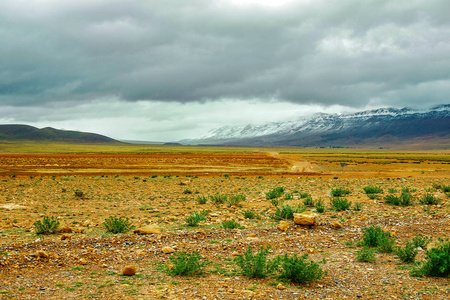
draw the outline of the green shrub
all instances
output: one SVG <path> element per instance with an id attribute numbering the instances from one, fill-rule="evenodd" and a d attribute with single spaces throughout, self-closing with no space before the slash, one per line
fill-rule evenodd
<path id="1" fill-rule="evenodd" d="M 406 263 L 410 263 L 414 262 L 416 256 L 418 252 L 417 248 L 416 247 L 413 242 L 408 241 L 405 246 L 406 247 L 398 247 L 395 252 L 396 254 L 400 259 L 401 260 Z"/>
<path id="2" fill-rule="evenodd" d="M 392 193 L 397 193 L 397 190 L 394 188 L 390 188 L 388 189 L 388 193 L 394 194 Z"/>
<path id="3" fill-rule="evenodd" d="M 395 238 L 391 237 L 390 234 L 391 233 L 385 233 L 379 237 L 377 249 L 380 251 L 378 252 L 387 253 L 392 253 L 395 249 Z"/>
<path id="4" fill-rule="evenodd" d="M 353 209 L 355 211 L 361 211 L 363 205 L 361 204 L 363 203 L 357 202 L 355 204 L 354 202 Z"/>
<path id="5" fill-rule="evenodd" d="M 295 207 L 288 204 L 286 204 L 279 207 L 278 207 L 274 214 L 270 217 L 276 220 L 291 220 L 294 218 L 293 214 L 295 213 L 299 213 L 303 212 L 307 209 L 303 207 L 299 205 L 300 206 Z"/>
<path id="6" fill-rule="evenodd" d="M 445 277 L 450 275 L 450 242 L 447 238 L 446 240 L 439 239 L 439 244 L 435 247 L 431 249 L 426 252 L 426 260 L 424 264 L 420 268 L 413 270 L 412 275 L 422 276 L 426 276 Z"/>
<path id="7" fill-rule="evenodd" d="M 188 189 L 184 189 L 182 193 L 183 194 L 192 194 L 192 191 Z"/>
<path id="8" fill-rule="evenodd" d="M 236 264 L 241 270 L 243 275 L 250 278 L 264 278 L 274 271 L 278 268 L 279 261 L 280 260 L 276 258 L 272 260 L 268 259 L 267 256 L 270 250 L 270 246 L 265 249 L 261 246 L 260 250 L 254 255 L 250 245 L 244 255 L 237 256 L 234 260 Z"/>
<path id="9" fill-rule="evenodd" d="M 284 199 L 271 199 L 270 201 L 273 206 L 276 207 L 277 207 L 283 204 L 284 203 Z"/>
<path id="10" fill-rule="evenodd" d="M 350 208 L 352 203 L 348 200 L 343 198 L 336 197 L 338 198 L 335 198 L 331 199 L 331 204 L 332 208 L 336 211 L 342 211 L 346 210 Z"/>
<path id="11" fill-rule="evenodd" d="M 266 193 L 266 199 L 269 200 L 274 199 L 280 197 L 283 193 L 285 189 L 284 187 L 277 187 L 272 190 Z"/>
<path id="12" fill-rule="evenodd" d="M 279 278 L 283 280 L 288 280 L 294 283 L 304 283 L 316 281 L 321 279 L 326 273 L 320 268 L 320 264 L 312 261 L 307 261 L 308 253 L 298 257 L 295 253 L 291 258 L 286 254 L 281 257 L 281 265 Z"/>
<path id="13" fill-rule="evenodd" d="M 368 195 L 373 194 L 378 194 L 383 193 L 383 189 L 382 191 L 381 187 L 375 186 L 368 186 L 363 188 L 364 192 Z"/>
<path id="14" fill-rule="evenodd" d="M 397 197 L 393 195 L 387 195 L 384 202 L 391 205 L 398 206 L 409 206 L 413 205 L 413 198 L 409 190 L 410 189 L 404 188 L 402 191 L 401 196 Z"/>
<path id="15" fill-rule="evenodd" d="M 226 202 L 228 198 L 227 196 L 219 193 L 216 193 L 216 194 L 209 196 L 211 202 L 217 205 L 218 204 L 222 204 Z"/>
<path id="16" fill-rule="evenodd" d="M 223 228 L 228 229 L 243 229 L 243 226 L 242 226 L 237 222 L 234 220 L 231 220 L 227 221 L 223 221 L 221 224 Z"/>
<path id="17" fill-rule="evenodd" d="M 334 188 L 336 189 L 332 189 L 330 195 L 331 193 L 331 196 L 335 197 L 339 197 L 352 193 L 348 190 L 343 188 Z"/>
<path id="18" fill-rule="evenodd" d="M 442 185 L 441 184 L 440 189 L 445 193 L 450 193 L 450 186 Z"/>
<path id="19" fill-rule="evenodd" d="M 245 212 L 244 210 L 243 216 L 244 214 L 244 218 L 249 219 L 253 219 L 257 216 L 256 215 L 255 211 L 251 210 L 246 210 Z"/>
<path id="20" fill-rule="evenodd" d="M 316 202 L 315 207 L 317 212 L 319 213 L 323 213 L 325 210 L 325 206 L 322 200 L 323 199 L 320 199 Z"/>
<path id="21" fill-rule="evenodd" d="M 424 195 L 419 200 L 421 204 L 426 205 L 436 205 L 440 203 L 441 201 L 440 199 L 433 196 L 432 194 L 428 193 Z"/>
<path id="22" fill-rule="evenodd" d="M 392 249 L 394 242 L 392 237 L 391 239 L 391 234 L 388 232 L 383 231 L 379 226 L 372 225 L 374 226 L 367 227 L 363 229 L 363 241 L 362 239 L 363 245 L 364 245 L 368 247 L 380 247 L 381 245 L 381 250 L 383 251 L 388 250 L 390 245 L 392 245 L 391 249 Z M 390 252 L 392 251 L 387 251 Z"/>
<path id="23" fill-rule="evenodd" d="M 285 200 L 292 200 L 293 198 L 293 197 L 291 193 L 286 193 L 284 199 Z"/>
<path id="24" fill-rule="evenodd" d="M 207 198 L 204 196 L 198 196 L 196 199 L 196 201 L 197 203 L 202 205 L 207 203 Z"/>
<path id="25" fill-rule="evenodd" d="M 432 239 L 432 237 L 428 237 L 424 236 L 421 234 L 416 234 L 412 241 L 413 241 L 415 248 L 420 247 L 424 250 Z"/>
<path id="26" fill-rule="evenodd" d="M 306 198 L 310 196 L 308 193 L 301 193 L 299 194 L 300 198 L 304 199 L 302 198 Z"/>
<path id="27" fill-rule="evenodd" d="M 115 234 L 121 233 L 125 233 L 133 229 L 134 229 L 134 227 L 128 218 L 124 218 L 122 217 L 118 218 L 115 216 L 110 216 L 109 218 L 105 219 L 105 220 L 102 225 L 104 229 L 108 232 Z"/>
<path id="28" fill-rule="evenodd" d="M 200 256 L 198 252 L 188 253 L 184 251 L 180 252 L 175 252 L 170 258 L 173 268 L 166 271 L 169 275 L 174 276 L 178 275 L 187 276 L 198 275 L 203 273 L 203 266 L 204 264 L 200 262 Z"/>
<path id="29" fill-rule="evenodd" d="M 35 233 L 38 234 L 55 234 L 60 224 L 58 220 L 52 216 L 53 217 L 50 217 L 44 216 L 41 222 L 40 220 L 39 220 L 34 223 Z"/>
<path id="30" fill-rule="evenodd" d="M 309 197 L 304 198 L 303 203 L 303 205 L 309 207 L 313 207 L 315 206 L 315 202 L 312 198 L 312 197 L 309 196 Z"/>
<path id="31" fill-rule="evenodd" d="M 233 196 L 230 196 L 226 201 L 229 207 L 230 206 L 239 206 L 241 202 L 246 200 L 246 196 L 244 195 L 237 195 Z"/>
<path id="32" fill-rule="evenodd" d="M 357 260 L 363 262 L 372 262 L 376 260 L 374 253 L 375 253 L 375 249 L 372 249 L 366 246 L 364 247 L 358 251 L 357 252 Z"/>
<path id="33" fill-rule="evenodd" d="M 187 218 L 185 220 L 187 226 L 193 227 L 198 226 L 198 223 L 207 219 L 205 213 L 200 212 L 196 212 L 192 214 Z"/>

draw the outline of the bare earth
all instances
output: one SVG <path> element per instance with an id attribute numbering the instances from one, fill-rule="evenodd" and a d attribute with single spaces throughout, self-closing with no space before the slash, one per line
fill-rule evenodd
<path id="1" fill-rule="evenodd" d="M 376 262 L 359 262 L 356 258 L 363 227 L 377 225 L 395 235 L 397 246 L 402 246 L 418 233 L 436 238 L 449 238 L 450 222 L 450 198 L 432 185 L 450 185 L 450 157 L 448 153 L 376 154 L 295 153 L 271 151 L 245 153 L 109 154 L 0 154 L 0 299 L 319 299 L 450 299 L 450 278 L 410 277 L 411 265 L 402 263 L 395 254 L 376 253 Z M 264 279 L 249 279 L 242 275 L 233 260 L 250 246 L 255 250 L 271 245 L 273 251 L 270 256 L 307 253 L 312 261 L 327 261 L 321 266 L 327 273 L 320 281 L 297 286 L 271 277 Z M 277 229 L 278 222 L 271 218 L 276 209 L 264 194 L 281 185 L 294 198 L 283 203 L 294 205 L 302 204 L 301 193 L 309 193 L 314 200 L 323 199 L 327 210 L 319 215 L 319 224 L 310 228 L 291 224 L 285 232 Z M 163 269 L 170 265 L 169 255 L 162 252 L 164 246 L 178 251 L 199 252 L 206 263 L 204 275 L 191 277 L 166 275 Z M 128 217 L 137 228 L 153 223 L 161 228 L 161 233 L 142 235 L 130 233 L 114 235 L 106 232 L 101 223 L 110 216 Z M 352 191 L 347 200 L 362 204 L 362 210 L 332 211 L 330 191 L 338 186 Z M 70 232 L 47 235 L 36 235 L 33 224 L 45 216 L 54 216 Z M 384 204 L 384 196 L 398 193 L 404 187 L 412 188 L 416 205 L 405 207 L 396 207 Z M 247 196 L 240 206 L 216 205 L 209 200 L 205 205 L 197 202 L 199 196 L 208 197 L 217 193 Z M 187 226 L 185 220 L 194 212 L 209 210 L 208 218 L 196 227 Z M 379 199 L 369 199 L 362 189 L 369 185 L 380 186 L 384 192 Z M 428 192 L 442 200 L 439 205 L 421 205 L 418 199 Z M 220 223 L 225 220 L 236 220 L 246 229 L 223 229 Z M 129 265 L 136 266 L 137 274 L 133 276 L 122 276 L 122 269 Z M 245 220 L 243 212 L 253 209 L 259 218 Z M 417 261 L 425 261 L 426 248 L 417 255 Z M 335 222 L 342 224 L 341 229 L 332 229 Z M 83 197 L 76 196 L 74 191 L 83 191 Z"/>

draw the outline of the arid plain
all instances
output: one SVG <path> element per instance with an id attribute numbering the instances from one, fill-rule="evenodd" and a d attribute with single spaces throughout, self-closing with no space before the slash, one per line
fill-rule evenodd
<path id="1" fill-rule="evenodd" d="M 450 295 L 449 277 L 411 277 L 411 272 L 426 260 L 427 250 L 437 245 L 439 238 L 448 239 L 450 227 L 450 195 L 443 187 L 450 187 L 450 151 L 413 151 L 334 149 L 288 149 L 140 146 L 29 145 L 18 149 L 7 144 L 0 154 L 0 297 L 6 299 L 332 299 L 448 299 Z M 295 284 L 278 278 L 276 272 L 262 279 L 245 277 L 234 260 L 251 246 L 255 252 L 262 247 L 272 246 L 268 258 L 286 254 L 309 255 L 307 259 L 319 263 L 325 273 L 320 280 L 303 284 Z M 364 229 L 370 226 L 378 226 L 393 236 L 396 247 L 403 247 L 417 235 L 434 238 L 425 249 L 419 248 L 414 263 L 404 263 L 395 252 L 374 251 L 375 261 L 363 262 L 359 257 Z M 204 273 L 194 276 L 172 276 L 167 272 L 174 264 L 170 259 L 173 251 L 199 252 Z M 126 218 L 138 229 L 150 224 L 160 232 L 139 235 L 131 231 L 121 234 L 107 233 L 103 225 L 105 220 L 112 216 Z M 291 219 L 281 220 L 276 218 L 277 212 L 285 204 L 318 214 L 317 223 L 313 226 L 296 225 Z M 61 224 L 56 234 L 37 234 L 35 223 L 52 216 Z M 351 192 L 341 197 L 351 203 L 350 208 L 341 211 L 334 209 L 332 191 L 340 189 Z M 406 188 L 412 196 L 412 205 L 394 205 L 386 203 L 386 196 L 398 196 Z M 189 226 L 187 219 L 197 213 L 205 217 L 195 226 Z M 241 227 L 233 229 L 223 228 L 223 221 L 234 220 Z M 134 266 L 137 274 L 125 277 L 122 272 L 125 266 Z M 382 192 L 368 195 L 363 189 L 368 186 L 379 187 Z M 422 203 L 426 194 L 438 200 L 438 204 L 430 205 Z M 267 194 L 282 186 L 283 193 L 271 200 Z M 316 204 L 320 200 L 324 209 L 319 212 Z M 221 203 L 217 200 L 220 195 L 227 199 Z"/>

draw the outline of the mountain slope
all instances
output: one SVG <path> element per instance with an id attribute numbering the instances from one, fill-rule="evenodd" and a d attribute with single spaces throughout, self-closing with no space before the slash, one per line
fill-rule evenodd
<path id="1" fill-rule="evenodd" d="M 259 146 L 293 146 L 310 147 L 347 146 L 389 146 L 395 144 L 410 144 L 433 143 L 446 144 L 450 146 L 450 105 L 441 105 L 428 110 L 422 111 L 404 108 L 402 109 L 386 108 L 349 114 L 317 114 L 308 119 L 300 119 L 296 121 L 278 122 L 255 126 L 251 125 L 239 127 L 222 127 L 213 131 L 207 136 L 197 140 L 190 141 L 190 143 L 203 144 L 225 144 Z"/>
<path id="2" fill-rule="evenodd" d="M 52 141 L 75 143 L 120 143 L 120 142 L 105 136 L 93 133 L 89 133 L 76 131 L 72 131 L 60 130 L 48 127 L 40 129 L 29 125 L 0 125 L 0 140 L 7 140 L 11 141 L 18 140 Z"/>

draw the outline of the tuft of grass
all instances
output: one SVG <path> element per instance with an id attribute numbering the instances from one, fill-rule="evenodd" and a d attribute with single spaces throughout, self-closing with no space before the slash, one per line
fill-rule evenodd
<path id="1" fill-rule="evenodd" d="M 394 249 L 394 245 L 395 241 L 389 232 L 384 231 L 378 226 L 373 226 L 367 227 L 363 229 L 363 238 L 362 242 L 364 246 L 371 247 L 379 247 L 380 252 L 391 253 Z"/>
<path id="2" fill-rule="evenodd" d="M 349 190 L 342 188 L 335 188 L 333 189 L 332 189 L 330 193 L 332 195 L 330 196 L 337 197 L 341 197 L 345 195 L 347 195 L 351 193 L 350 190 Z"/>
<path id="3" fill-rule="evenodd" d="M 167 270 L 168 275 L 175 276 L 188 276 L 199 275 L 203 273 L 204 263 L 201 263 L 200 260 L 201 258 L 198 252 L 188 253 L 184 251 L 180 252 L 175 252 L 170 258 L 173 268 Z"/>
<path id="4" fill-rule="evenodd" d="M 426 260 L 420 267 L 413 270 L 412 273 L 413 276 L 419 276 L 442 277 L 446 277 L 450 275 L 450 241 L 448 240 L 439 239 L 439 244 L 435 247 L 431 249 L 426 252 Z"/>
<path id="5" fill-rule="evenodd" d="M 218 204 L 222 204 L 226 202 L 228 198 L 227 196 L 219 193 L 215 193 L 217 194 L 211 195 L 209 197 L 211 202 L 217 205 Z"/>
<path id="6" fill-rule="evenodd" d="M 316 281 L 320 279 L 327 273 L 320 268 L 320 264 L 312 261 L 307 261 L 308 253 L 298 257 L 295 253 L 291 258 L 286 254 L 281 256 L 281 260 L 280 273 L 279 278 L 283 280 L 287 280 L 293 283 L 304 283 Z"/>
<path id="7" fill-rule="evenodd" d="M 185 219 L 186 225 L 192 227 L 198 226 L 198 223 L 207 219 L 206 217 L 207 213 L 208 213 L 207 211 L 205 216 L 205 213 L 203 212 L 195 212 Z"/>
<path id="8" fill-rule="evenodd" d="M 361 211 L 363 204 L 359 202 L 355 202 L 357 203 L 354 203 L 353 208 L 354 211 Z"/>
<path id="9" fill-rule="evenodd" d="M 382 191 L 381 187 L 375 186 L 368 186 L 363 188 L 364 192 L 368 195 L 373 194 L 379 194 L 383 193 L 383 189 Z"/>
<path id="10" fill-rule="evenodd" d="M 239 268 L 240 268 L 243 275 L 250 278 L 264 278 L 273 272 L 278 268 L 279 261 L 280 260 L 276 258 L 272 260 L 268 259 L 267 257 L 270 250 L 270 246 L 265 249 L 261 246 L 260 250 L 254 255 L 251 247 L 249 246 L 246 251 L 244 255 L 240 255 L 235 258 L 234 261 Z"/>
<path id="11" fill-rule="evenodd" d="M 313 197 L 307 196 L 309 197 L 304 198 L 303 203 L 304 206 L 309 207 L 314 207 L 315 205 L 315 201 L 311 198 Z"/>
<path id="12" fill-rule="evenodd" d="M 364 247 L 358 251 L 357 252 L 357 260 L 363 262 L 372 262 L 376 261 L 375 254 L 374 256 L 375 251 L 376 250 L 366 246 Z"/>
<path id="13" fill-rule="evenodd" d="M 431 194 L 430 193 L 426 193 L 426 194 L 422 196 L 419 200 L 420 203 L 424 205 L 436 205 L 440 203 L 441 201 L 441 199 L 437 198 Z"/>
<path id="14" fill-rule="evenodd" d="M 52 216 L 53 217 L 50 217 L 44 216 L 41 222 L 40 220 L 39 220 L 34 223 L 35 233 L 38 234 L 55 234 L 60 224 L 58 220 Z"/>
<path id="15" fill-rule="evenodd" d="M 196 198 L 196 202 L 201 205 L 206 204 L 208 199 L 204 196 L 199 196 Z"/>
<path id="16" fill-rule="evenodd" d="M 252 210 L 246 210 L 245 212 L 244 210 L 243 216 L 244 214 L 244 218 L 248 219 L 252 219 L 256 218 L 256 212 Z"/>
<path id="17" fill-rule="evenodd" d="M 316 202 L 315 207 L 317 212 L 319 213 L 323 213 L 325 210 L 325 206 L 322 200 L 323 199 L 320 199 Z"/>
<path id="18" fill-rule="evenodd" d="M 242 226 L 237 222 L 234 220 L 230 220 L 228 221 L 224 221 L 221 223 L 222 227 L 222 228 L 229 229 L 243 229 L 243 226 Z"/>
<path id="19" fill-rule="evenodd" d="M 121 218 L 119 218 L 115 216 L 110 216 L 109 218 L 105 219 L 102 225 L 102 226 L 106 231 L 114 234 L 130 232 L 129 231 L 135 228 L 132 224 L 132 222 L 127 218 L 119 217 Z"/>
<path id="20" fill-rule="evenodd" d="M 285 189 L 284 187 L 277 187 L 272 190 L 266 193 L 265 195 L 267 200 L 275 199 L 276 198 L 280 197 L 284 193 Z"/>
<path id="21" fill-rule="evenodd" d="M 414 242 L 408 241 L 404 247 L 398 247 L 395 252 L 401 261 L 407 263 L 411 263 L 415 261 L 415 258 L 418 253 L 418 251 L 414 244 Z"/>
<path id="22" fill-rule="evenodd" d="M 331 200 L 331 204 L 332 208 L 336 211 L 343 211 L 349 209 L 351 206 L 352 202 L 344 198 L 341 198 L 337 197 L 332 199 Z"/>
<path id="23" fill-rule="evenodd" d="M 424 250 L 432 239 L 432 237 L 428 237 L 424 236 L 421 234 L 416 234 L 412 241 L 413 241 L 415 248 L 420 247 Z"/>
<path id="24" fill-rule="evenodd" d="M 276 220 L 291 220 L 294 218 L 293 214 L 295 213 L 299 213 L 303 212 L 307 209 L 306 208 L 300 205 L 296 207 L 292 206 L 288 204 L 286 204 L 279 207 L 278 207 L 274 214 L 270 217 Z"/>
<path id="25" fill-rule="evenodd" d="M 240 202 L 247 200 L 245 195 L 234 195 L 236 196 L 231 196 L 227 198 L 226 203 L 227 203 L 229 207 L 234 206 L 240 206 Z"/>
<path id="26" fill-rule="evenodd" d="M 414 204 L 413 198 L 409 189 L 405 188 L 403 188 L 400 196 L 398 197 L 397 197 L 393 195 L 387 195 L 384 202 L 391 205 L 398 206 L 410 206 Z"/>

